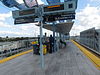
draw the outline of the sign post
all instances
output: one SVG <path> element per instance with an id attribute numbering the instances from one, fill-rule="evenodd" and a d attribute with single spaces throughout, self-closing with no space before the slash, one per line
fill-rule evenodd
<path id="1" fill-rule="evenodd" d="M 53 23 L 53 32 L 54 44 L 53 50 L 55 50 L 52 52 L 56 52 L 56 42 L 55 39 L 56 41 L 55 37 L 55 33 L 56 29 L 55 31 L 56 26 L 54 25 L 56 25 L 54 21 Z"/>
<path id="2" fill-rule="evenodd" d="M 40 5 L 39 10 L 38 16 L 40 19 L 40 50 L 41 62 L 41 68 L 44 69 L 44 60 L 43 49 L 43 45 L 42 43 L 43 39 L 42 41 L 43 37 L 43 28 L 42 30 L 43 26 L 43 16 L 42 18 L 43 14 L 42 9 Z"/>
<path id="3" fill-rule="evenodd" d="M 43 29 L 43 23 L 41 19 L 40 24 L 40 49 L 41 61 L 41 67 L 43 70 L 44 66 L 44 60 L 43 51 L 43 47 L 42 43 L 43 39 L 42 41 L 43 36 L 43 32 L 42 27 Z M 41 16 L 41 18 L 42 18 L 42 17 Z"/>

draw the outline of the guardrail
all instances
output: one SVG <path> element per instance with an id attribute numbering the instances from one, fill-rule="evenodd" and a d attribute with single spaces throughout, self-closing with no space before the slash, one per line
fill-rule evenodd
<path id="1" fill-rule="evenodd" d="M 28 50 L 29 49 L 27 49 L 24 47 L 20 48 L 19 48 L 8 50 L 4 51 L 0 51 L 0 57 L 8 57 L 15 54 L 20 53 L 20 52 Z"/>
<path id="2" fill-rule="evenodd" d="M 96 56 L 100 57 L 100 53 L 93 49 L 83 44 L 78 41 L 74 40 L 74 41 L 78 43 L 82 46 L 86 48 L 90 51 L 94 53 Z"/>

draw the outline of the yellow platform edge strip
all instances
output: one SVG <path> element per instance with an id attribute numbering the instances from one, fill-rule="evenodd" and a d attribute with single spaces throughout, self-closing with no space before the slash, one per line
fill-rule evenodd
<path id="1" fill-rule="evenodd" d="M 96 68 L 100 70 L 100 58 L 96 56 L 88 50 L 82 46 L 80 45 L 76 42 L 72 40 L 71 41 L 82 51 L 85 55 L 86 56 L 88 57 L 91 62 L 92 60 L 92 62 L 96 67 Z"/>
<path id="2" fill-rule="evenodd" d="M 19 56 L 32 52 L 33 50 L 32 49 L 21 53 L 19 53 L 18 54 L 5 58 L 0 60 L 0 64 L 1 64 L 8 61 L 13 59 Z"/>

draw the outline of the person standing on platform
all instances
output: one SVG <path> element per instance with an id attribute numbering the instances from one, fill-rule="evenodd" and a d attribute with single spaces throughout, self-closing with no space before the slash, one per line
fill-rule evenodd
<path id="1" fill-rule="evenodd" d="M 50 35 L 49 40 L 50 45 L 50 49 L 49 53 L 55 52 L 54 51 L 54 37 L 53 39 L 52 35 Z"/>

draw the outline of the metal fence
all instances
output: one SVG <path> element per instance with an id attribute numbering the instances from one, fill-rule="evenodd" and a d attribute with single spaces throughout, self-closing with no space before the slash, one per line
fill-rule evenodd
<path id="1" fill-rule="evenodd" d="M 32 44 L 30 43 L 34 40 L 19 40 L 21 41 L 8 42 L 6 42 L 0 43 L 0 57 L 11 56 L 12 55 L 23 51 L 28 50 L 29 46 L 30 48 Z"/>
<path id="2" fill-rule="evenodd" d="M 100 52 L 100 30 L 99 29 L 97 30 L 94 28 L 93 28 L 80 32 L 80 43 L 81 43 L 99 52 Z"/>

